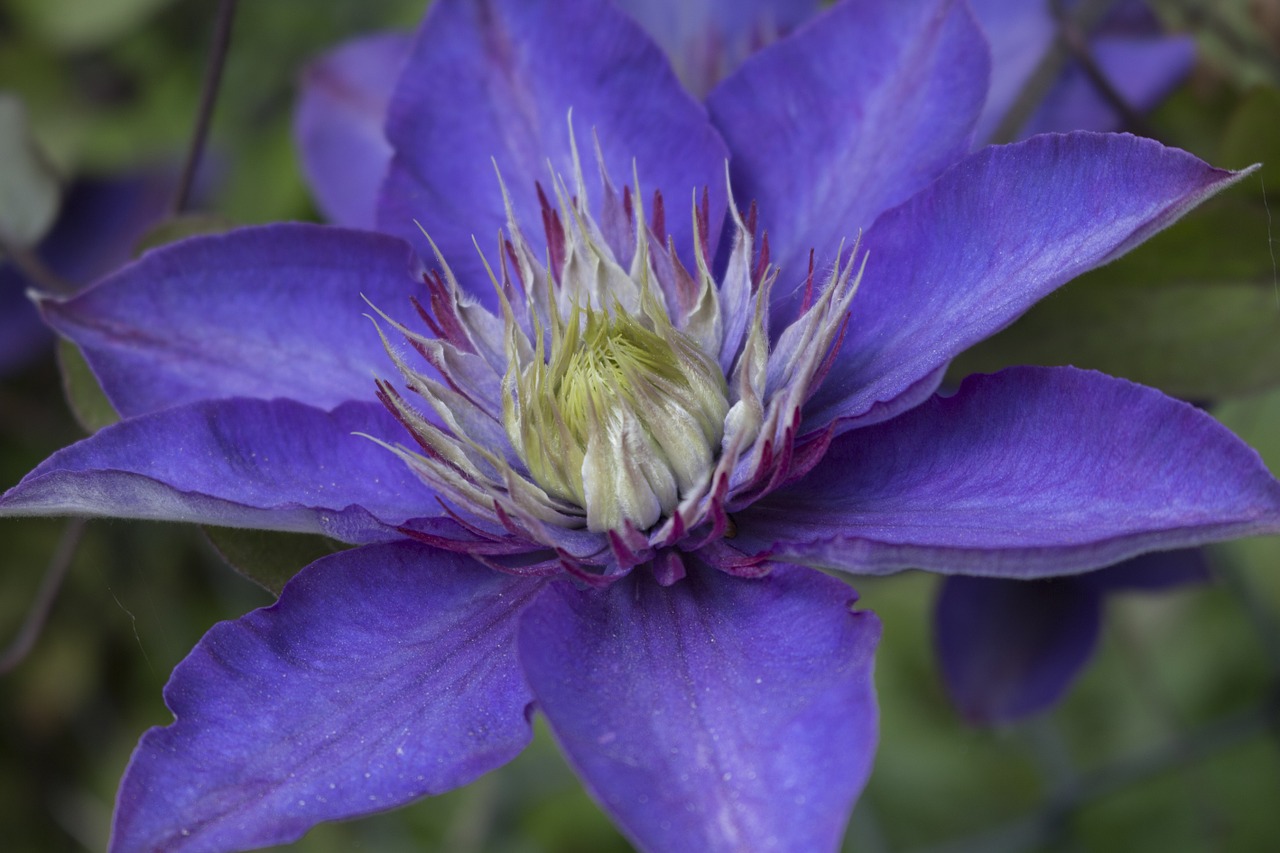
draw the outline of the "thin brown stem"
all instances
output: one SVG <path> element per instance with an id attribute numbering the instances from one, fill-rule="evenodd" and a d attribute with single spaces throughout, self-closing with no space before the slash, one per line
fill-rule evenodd
<path id="1" fill-rule="evenodd" d="M 226 59 L 229 49 L 237 0 L 219 0 L 214 36 L 204 80 L 194 129 L 186 160 L 171 205 L 171 213 L 177 215 L 186 208 L 203 153 L 219 91 Z"/>

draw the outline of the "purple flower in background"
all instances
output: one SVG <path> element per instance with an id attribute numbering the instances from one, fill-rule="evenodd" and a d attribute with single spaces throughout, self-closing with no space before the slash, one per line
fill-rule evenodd
<path id="1" fill-rule="evenodd" d="M 1022 582 L 983 577 L 950 576 L 943 579 L 935 611 L 935 647 L 946 690 L 966 720 L 982 726 L 1010 722 L 1047 708 L 1059 700 L 1092 657 L 1101 632 L 1104 603 L 1112 593 L 1134 591 L 1152 592 L 1209 580 L 1209 570 L 1199 548 L 1145 554 L 1112 567 L 1073 576 Z"/>
<path id="2" fill-rule="evenodd" d="M 1011 129 L 1018 139 L 1037 133 L 1083 129 L 1109 131 L 1124 127 L 1127 117 L 1119 106 L 1124 103 L 1133 114 L 1142 114 L 1157 105 L 1189 74 L 1194 61 L 1194 40 L 1189 36 L 1165 35 L 1157 19 L 1142 0 L 1115 0 L 1109 3 L 1064 2 L 1064 16 L 1068 19 L 1082 11 L 1098 13 L 1098 20 L 1086 22 L 1087 32 L 1074 23 L 1064 24 L 1055 18 L 1050 0 L 971 0 L 971 5 L 991 44 L 993 69 L 991 89 L 974 136 L 978 141 L 990 140 L 1058 39 L 1072 38 L 1093 64 L 1088 69 L 1078 57 L 1070 58 L 1022 125 Z"/>
<path id="3" fill-rule="evenodd" d="M 390 96 L 409 51 L 412 39 L 408 33 L 389 32 L 347 41 L 312 64 L 304 72 L 294 124 L 304 170 L 315 195 L 317 206 L 329 222 L 354 227 L 373 227 L 377 193 L 393 153 L 383 129 Z"/>
<path id="4" fill-rule="evenodd" d="M 36 254 L 51 271 L 70 285 L 83 285 L 128 261 L 137 240 L 162 217 L 171 189 L 171 180 L 158 175 L 138 175 L 116 178 L 82 178 L 68 187 L 57 222 L 37 247 Z M 25 293 L 36 285 L 11 262 L 0 262 L 0 376 L 18 369 L 47 351 L 53 337 Z"/>
<path id="5" fill-rule="evenodd" d="M 387 104 L 412 42 L 409 33 L 389 32 L 349 40 L 313 63 L 303 76 L 294 127 L 304 167 L 320 210 L 331 223 L 373 228 L 377 193 L 393 152 L 384 132 Z M 701 100 L 750 55 L 815 15 L 821 4 L 811 0 L 616 0 L 615 5 L 634 17 L 663 48 L 686 89 Z M 1089 34 L 1088 50 L 1106 85 L 1140 114 L 1152 108 L 1188 74 L 1195 56 L 1191 37 L 1165 35 L 1149 9 L 1139 0 L 1109 2 Z M 971 4 L 991 48 L 990 89 L 973 138 L 978 145 L 988 141 L 1058 37 L 1061 27 L 1052 13 L 1050 0 L 972 0 Z M 1110 131 L 1122 127 L 1124 118 L 1076 59 L 1065 63 L 1057 81 L 1017 133 L 1021 138 L 1040 132 L 1082 130 Z"/>
<path id="6" fill-rule="evenodd" d="M 271 607 L 214 627 L 175 670 L 164 695 L 176 722 L 144 734 L 120 786 L 113 849 L 233 850 L 291 841 L 319 821 L 369 814 L 465 784 L 518 754 L 540 712 L 587 789 L 642 850 L 834 850 L 873 760 L 878 728 L 871 670 L 879 624 L 826 569 L 879 575 L 907 568 L 1023 579 L 1079 574 L 1144 552 L 1280 530 L 1280 487 L 1251 450 L 1201 411 L 1127 381 L 1067 368 L 1021 368 L 969 379 L 951 396 L 934 393 L 950 359 L 1077 274 L 1115 258 L 1240 176 L 1145 139 L 1079 133 L 969 153 L 989 74 L 985 42 L 967 6 L 945 0 L 843 3 L 759 52 L 698 103 L 682 87 L 661 51 L 629 17 L 601 1 L 438 0 L 410 48 L 386 115 L 392 155 L 374 210 L 380 233 L 289 223 L 188 240 L 154 252 L 74 299 L 41 303 L 48 322 L 80 346 L 124 421 L 52 456 L 0 499 L 5 515 L 79 513 L 323 533 L 355 546 L 304 568 Z"/>

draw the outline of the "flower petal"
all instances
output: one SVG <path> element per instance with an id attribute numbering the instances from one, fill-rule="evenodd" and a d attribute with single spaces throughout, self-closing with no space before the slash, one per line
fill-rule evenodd
<path id="1" fill-rule="evenodd" d="M 676 72 L 687 88 L 699 98 L 703 97 L 724 77 L 733 71 L 748 55 L 790 31 L 817 12 L 820 4 L 816 0 L 616 0 L 616 4 L 634 17 L 659 44 L 669 57 Z"/>
<path id="2" fill-rule="evenodd" d="M 865 237 L 868 261 L 843 345 L 825 381 L 804 410 L 807 430 L 837 419 L 881 420 L 877 407 L 888 404 L 968 347 L 1008 325 L 1035 302 L 1075 276 L 1118 257 L 1246 173 L 1214 169 L 1185 152 L 1131 136 L 1077 133 L 1041 136 L 1015 145 L 990 147 L 967 158 L 911 200 L 883 216 Z"/>
<path id="3" fill-rule="evenodd" d="M 232 396 L 287 397 L 326 409 L 352 399 L 373 399 L 373 376 L 394 370 L 370 321 L 364 296 L 384 310 L 409 309 L 408 297 L 422 287 L 417 262 L 408 246 L 392 237 L 315 225 L 287 224 L 242 229 L 225 234 L 193 238 L 156 250 L 71 300 L 41 302 L 47 321 L 81 347 L 114 406 L 126 417 L 198 400 Z"/>
<path id="4" fill-rule="evenodd" d="M 727 152 L 702 107 L 683 90 L 660 51 L 628 16 L 602 0 L 568 0 L 533 5 L 521 0 L 491 0 L 481 3 L 442 0 L 432 5 L 392 101 L 386 130 L 396 152 L 378 209 L 379 228 L 413 241 L 428 259 L 432 255 L 417 222 L 438 245 L 464 288 L 488 303 L 495 302 L 494 289 L 478 257 L 472 235 L 497 268 L 495 234 L 507 222 L 493 166 L 500 171 L 519 222 L 531 238 L 542 234 L 542 217 L 534 182 L 549 183 L 548 163 L 572 185 L 573 173 L 567 120 L 571 109 L 591 188 L 595 188 L 591 133 L 597 134 L 605 165 L 612 176 L 630 178 L 634 162 L 645 194 L 662 190 L 676 246 L 687 267 L 694 268 L 689 203 L 692 193 L 711 187 L 709 245 L 715 247 L 725 210 L 722 174 Z M 459 105 L 466 105 L 465 121 L 456 119 Z"/>
<path id="5" fill-rule="evenodd" d="M 349 403 L 330 413 L 287 400 L 264 401 L 241 398 L 201 402 L 123 421 L 51 456 L 0 499 L 0 515 L 19 516 L 65 514 L 156 519 L 323 534 L 352 543 L 394 537 L 388 526 L 416 517 L 440 514 L 435 495 L 392 453 L 357 432 L 392 442 L 403 440 L 404 430 L 378 403 Z"/>
<path id="6" fill-rule="evenodd" d="M 408 33 L 390 32 L 350 40 L 309 65 L 302 76 L 300 97 L 294 119 L 294 133 L 301 155 L 303 168 L 319 208 L 331 222 L 352 227 L 373 228 L 378 190 L 393 153 L 383 129 L 391 94 L 411 46 L 411 37 Z"/>
<path id="7" fill-rule="evenodd" d="M 289 582 L 276 605 L 213 627 L 172 675 L 164 696 L 177 721 L 144 734 L 127 769 L 118 798 L 111 850 L 240 850 L 293 841 L 318 822 L 376 812 L 458 787 L 515 757 L 530 740 L 529 693 L 519 671 L 512 644 L 518 613 L 540 588 L 538 584 L 489 571 L 467 558 L 404 543 L 345 551 L 316 562 Z"/>
<path id="8" fill-rule="evenodd" d="M 810 250 L 816 250 L 819 269 L 831 267 L 841 240 L 852 243 L 883 211 L 907 199 L 968 151 L 971 129 L 987 89 L 988 61 L 980 32 L 964 5 L 946 0 L 913 0 L 890 3 L 842 3 L 750 59 L 708 97 L 708 106 L 733 153 L 731 174 L 739 207 L 758 201 L 761 226 L 768 233 L 774 261 L 783 271 L 776 299 L 787 299 L 805 278 Z"/>
<path id="9" fill-rule="evenodd" d="M 1014 368 L 994 375 L 969 377 L 953 397 L 937 397 L 891 421 L 842 434 L 810 475 L 735 515 L 739 534 L 733 545 L 747 553 L 769 553 L 774 558 L 877 575 L 911 567 L 950 573 L 1026 578 L 1075 573 L 1112 564 L 1145 551 L 1185 547 L 1211 541 L 1280 531 L 1280 486 L 1253 451 L 1205 413 L 1151 389 L 1100 374 L 1068 368 Z"/>
<path id="10" fill-rule="evenodd" d="M 944 683 L 953 703 L 969 722 L 983 725 L 1010 722 L 1050 707 L 1063 695 L 1093 654 L 1100 633 L 1102 594 L 1076 578 L 1024 581 L 976 577 L 954 576 L 944 579 L 935 610 L 934 641 Z"/>
<path id="11" fill-rule="evenodd" d="M 800 568 L 780 568 L 763 580 L 741 580 L 702 567 L 668 588 L 638 573 L 603 590 L 578 590 L 564 583 L 550 589 L 525 613 L 519 633 L 520 658 L 537 700 L 568 757 L 595 796 L 643 850 L 835 850 L 851 808 L 870 771 L 877 738 L 877 712 L 871 674 L 880 623 L 871 612 L 850 613 L 853 591 L 839 582 Z"/>

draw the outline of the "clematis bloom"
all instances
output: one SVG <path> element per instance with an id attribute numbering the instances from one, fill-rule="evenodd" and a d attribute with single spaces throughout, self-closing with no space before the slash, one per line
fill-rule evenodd
<path id="1" fill-rule="evenodd" d="M 1130 567 L 1120 565 L 1113 584 L 1103 574 L 1038 585 L 954 577 L 941 586 L 935 634 L 944 685 L 963 714 L 973 722 L 1008 722 L 1048 707 L 1064 693 L 1087 662 L 1097 639 L 1102 592 L 1129 587 Z M 334 223 L 373 227 L 379 186 L 394 152 L 382 131 L 390 94 L 411 44 L 407 33 L 384 33 L 348 41 L 314 63 L 305 74 L 295 124 L 300 150 L 320 207 Z M 818 13 L 818 4 L 807 0 L 755 0 L 749 3 L 724 3 L 717 0 L 614 0 L 615 5 L 634 17 L 664 50 L 687 91 L 701 99 L 750 55 Z M 1107 84 L 1137 111 L 1147 111 L 1189 72 L 1194 55 L 1191 37 L 1165 35 L 1149 10 L 1138 0 L 1121 0 L 1103 9 L 1099 19 L 1088 23 L 1089 50 Z M 976 143 L 986 142 L 1009 113 L 1021 91 L 1053 49 L 1061 26 L 1047 0 L 975 0 L 971 5 L 992 52 L 991 84 L 973 136 Z M 1074 58 L 1070 60 L 1018 135 L 1043 131 L 1115 130 L 1123 120 Z M 1162 572 L 1158 556 L 1145 571 L 1181 579 L 1205 577 L 1204 571 L 1188 576 L 1176 556 Z M 981 643 L 946 626 L 973 619 L 986 626 Z M 1062 599 L 1053 619 L 1037 618 L 1055 599 Z M 1081 8 L 1072 5 L 1064 14 L 1078 18 Z"/>
<path id="2" fill-rule="evenodd" d="M 40 304 L 49 323 L 80 346 L 124 421 L 52 456 L 0 499 L 6 515 L 80 513 L 322 533 L 356 546 L 313 563 L 287 583 L 276 605 L 214 627 L 175 670 L 164 695 L 176 722 L 144 734 L 120 786 L 113 849 L 234 850 L 294 840 L 319 821 L 364 815 L 459 786 L 508 761 L 529 742 L 531 714 L 543 714 L 572 767 L 625 834 L 644 850 L 834 850 L 873 761 L 878 729 L 871 666 L 880 626 L 847 586 L 816 569 L 881 574 L 911 567 L 995 577 L 1071 576 L 1141 553 L 1280 529 L 1280 486 L 1250 449 L 1205 414 L 1150 389 L 1084 370 L 1023 368 L 968 379 L 953 396 L 935 393 L 948 360 L 1078 273 L 1114 258 L 1240 176 L 1128 135 L 1063 134 L 968 154 L 989 77 L 986 45 L 966 5 L 945 0 L 843 3 L 761 51 L 713 90 L 705 108 L 682 88 L 659 48 L 609 3 L 439 0 L 416 35 L 387 114 L 392 156 L 376 207 L 380 233 L 285 223 L 185 241 L 153 252 L 74 299 Z M 578 157 L 568 114 L 591 133 L 591 157 Z"/>

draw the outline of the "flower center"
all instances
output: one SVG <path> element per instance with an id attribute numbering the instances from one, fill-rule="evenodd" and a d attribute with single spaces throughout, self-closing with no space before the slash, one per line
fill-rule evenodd
<path id="1" fill-rule="evenodd" d="M 642 312 L 633 315 L 615 302 L 611 311 L 573 304 L 563 322 L 553 321 L 549 353 L 537 352 L 520 370 L 505 417 L 507 431 L 535 481 L 553 495 L 586 508 L 588 530 L 603 531 L 628 524 L 643 531 L 675 508 L 680 499 L 705 483 L 719 450 L 728 403 L 726 383 L 719 367 L 690 338 L 673 327 L 664 309 L 652 299 L 642 299 Z"/>
<path id="2" fill-rule="evenodd" d="M 437 248 L 438 269 L 424 276 L 431 308 L 414 303 L 433 334 L 424 336 L 376 311 L 433 369 L 423 373 L 383 335 L 384 344 L 407 389 L 431 405 L 432 415 L 423 414 L 390 381 L 378 380 L 378 397 L 406 428 L 422 452 L 382 441 L 434 489 L 448 515 L 416 532 L 425 542 L 484 555 L 498 568 L 544 574 L 551 559 L 582 580 L 604 584 L 646 561 L 659 561 L 669 580 L 676 579 L 685 548 L 696 551 L 728 535 L 730 515 L 807 472 L 821 458 L 833 431 L 803 428 L 801 409 L 823 377 L 839 341 L 861 273 L 855 248 L 846 263 L 836 264 L 819 291 L 811 263 L 798 316 L 771 341 L 768 311 L 777 270 L 768 264 L 767 236 L 756 255 L 754 213 L 744 218 L 730 205 L 733 240 L 718 278 L 708 262 L 708 244 L 716 242 L 706 190 L 692 205 L 693 266 L 686 268 L 665 228 L 664 202 L 655 192 L 652 221 L 646 216 L 635 169 L 632 188 L 617 192 L 597 151 L 601 182 L 600 219 L 594 216 L 571 128 L 574 190 L 553 174 L 554 204 L 537 188 L 547 249 L 539 251 L 524 235 L 510 195 L 499 180 L 508 221 L 495 269 L 487 265 L 500 309 L 492 312 L 465 294 Z"/>

